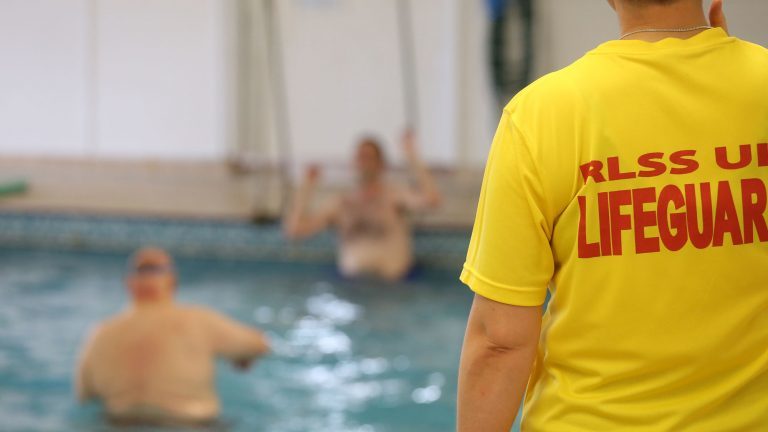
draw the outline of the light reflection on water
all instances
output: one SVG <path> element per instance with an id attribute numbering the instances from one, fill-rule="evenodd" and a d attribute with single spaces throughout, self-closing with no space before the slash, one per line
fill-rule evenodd
<path id="1" fill-rule="evenodd" d="M 335 280 L 330 269 L 261 266 L 221 263 L 180 262 L 181 275 L 180 300 L 209 306 L 264 329 L 273 341 L 274 355 L 259 362 L 252 370 L 242 375 L 223 363 L 217 373 L 224 418 L 231 431 L 308 432 L 396 432 L 404 431 L 435 432 L 453 429 L 455 380 L 460 345 L 470 296 L 452 277 L 425 280 L 394 287 L 368 282 L 357 284 Z M 79 408 L 72 400 L 70 375 L 81 338 L 91 324 L 121 309 L 125 298 L 121 285 L 123 258 L 32 253 L 0 255 L 0 288 L 8 301 L 0 306 L 0 409 L 0 430 L 108 430 L 94 407 Z"/>
<path id="2" fill-rule="evenodd" d="M 305 305 L 307 314 L 295 320 L 284 338 L 272 335 L 276 355 L 287 357 L 298 357 L 318 364 L 302 369 L 295 377 L 314 394 L 310 401 L 318 411 L 327 412 L 324 422 L 328 430 L 377 431 L 373 425 L 351 425 L 344 412 L 364 409 L 367 403 L 374 399 L 396 399 L 409 390 L 409 384 L 403 379 L 380 379 L 390 368 L 390 361 L 381 357 L 374 358 L 358 357 L 353 354 L 352 340 L 343 327 L 351 325 L 364 317 L 364 308 L 329 292 L 333 287 L 327 283 L 318 283 L 312 288 L 316 293 L 307 298 Z M 262 308 L 257 315 L 266 316 L 272 315 Z M 320 426 L 324 420 L 314 421 L 314 427 Z"/>

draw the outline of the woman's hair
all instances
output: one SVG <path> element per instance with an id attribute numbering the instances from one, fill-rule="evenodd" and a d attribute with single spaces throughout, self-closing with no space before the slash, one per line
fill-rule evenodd
<path id="1" fill-rule="evenodd" d="M 364 136 L 358 141 L 357 148 L 360 149 L 364 147 L 369 147 L 374 150 L 379 161 L 382 165 L 386 165 L 386 156 L 384 152 L 383 147 L 380 141 L 376 137 L 370 136 Z"/>

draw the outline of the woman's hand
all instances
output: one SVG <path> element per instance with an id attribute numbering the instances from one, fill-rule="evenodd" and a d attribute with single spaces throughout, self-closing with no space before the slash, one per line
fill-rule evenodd
<path id="1" fill-rule="evenodd" d="M 413 161 L 418 159 L 418 154 L 416 142 L 416 135 L 414 129 L 408 128 L 403 132 L 402 139 L 402 150 L 408 161 Z"/>

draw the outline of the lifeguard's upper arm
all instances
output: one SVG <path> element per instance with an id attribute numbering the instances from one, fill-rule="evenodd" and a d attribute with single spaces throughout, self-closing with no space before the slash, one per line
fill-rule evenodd
<path id="1" fill-rule="evenodd" d="M 513 122 L 510 114 L 505 110 L 493 142 L 486 168 L 474 226 L 466 261 L 460 279 L 479 295 L 498 302 L 520 306 L 540 306 L 545 300 L 547 287 L 554 273 L 554 261 L 550 244 L 553 221 L 552 215 L 548 214 L 547 193 L 541 180 L 539 168 L 534 162 L 524 135 Z"/>
<path id="2" fill-rule="evenodd" d="M 476 294 L 472 307 L 468 324 L 467 335 L 471 337 L 479 337 L 489 349 L 502 352 L 523 349 L 534 349 L 538 344 L 541 327 L 542 308 L 537 306 L 519 306 L 503 304 Z"/>

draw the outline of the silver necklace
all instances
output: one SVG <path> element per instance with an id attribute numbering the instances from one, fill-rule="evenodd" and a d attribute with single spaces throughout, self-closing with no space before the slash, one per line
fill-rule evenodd
<path id="1" fill-rule="evenodd" d="M 667 33 L 665 32 L 678 33 L 691 32 L 691 31 L 711 29 L 714 27 L 707 25 L 700 25 L 702 26 L 689 27 L 685 28 L 663 29 L 658 29 L 654 28 L 648 29 L 643 29 L 630 32 L 621 35 L 620 40 L 622 40 L 629 36 L 636 34 L 645 32 L 652 33 Z"/>

